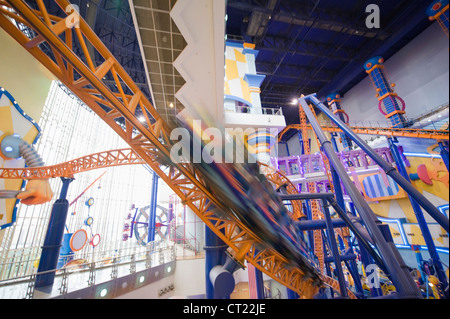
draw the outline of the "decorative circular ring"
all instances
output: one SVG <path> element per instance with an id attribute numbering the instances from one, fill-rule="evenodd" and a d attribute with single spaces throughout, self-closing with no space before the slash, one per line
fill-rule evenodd
<path id="1" fill-rule="evenodd" d="M 84 222 L 85 225 L 87 226 L 91 226 L 93 223 L 93 217 L 88 217 Z"/>
<path id="2" fill-rule="evenodd" d="M 92 197 L 88 199 L 85 204 L 87 205 L 85 206 L 91 207 L 94 203 L 94 198 Z"/>
<path id="3" fill-rule="evenodd" d="M 97 234 L 93 236 L 89 244 L 93 246 L 94 247 L 98 246 L 100 242 L 101 237 L 99 236 L 101 235 Z"/>
<path id="4" fill-rule="evenodd" d="M 85 245 L 87 241 L 88 236 L 86 231 L 83 229 L 79 229 L 81 230 L 76 231 L 72 236 L 69 243 L 71 249 L 75 252 L 81 250 Z"/>

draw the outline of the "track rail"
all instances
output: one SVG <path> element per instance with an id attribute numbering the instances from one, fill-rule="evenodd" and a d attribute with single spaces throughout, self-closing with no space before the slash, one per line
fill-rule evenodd
<path id="1" fill-rule="evenodd" d="M 118 166 L 138 164 L 147 164 L 136 153 L 133 149 L 118 149 L 92 154 L 59 164 L 48 166 L 28 168 L 0 168 L 0 179 L 25 179 L 29 180 L 36 179 L 45 179 L 61 177 L 69 178 L 76 174 L 100 168 Z"/>
<path id="2" fill-rule="evenodd" d="M 37 0 L 39 10 L 33 10 L 22 0 L 0 0 L 0 26 L 52 73 L 111 127 L 133 150 L 180 198 L 183 204 L 188 205 L 210 229 L 228 245 L 231 253 L 240 261 L 244 259 L 269 276 L 297 293 L 303 298 L 310 298 L 318 291 L 319 286 L 299 268 L 291 266 L 283 254 L 266 245 L 260 237 L 234 217 L 233 213 L 211 193 L 200 171 L 191 163 L 175 164 L 170 161 L 170 126 L 162 120 L 157 111 L 140 90 L 116 59 L 82 18 L 79 19 L 79 28 L 71 28 L 65 21 L 70 12 L 61 17 L 49 15 L 42 0 Z M 102 79 L 108 74 L 113 76 L 117 90 L 113 91 Z M 95 68 L 91 54 L 98 53 L 103 59 L 103 63 Z M 33 39 L 29 39 L 20 24 L 32 29 L 37 35 Z M 42 51 L 40 45 L 43 41 L 50 46 L 53 57 Z M 71 4 L 65 0 L 54 0 L 64 11 Z M 82 49 L 78 54 L 73 51 L 73 44 L 76 39 Z M 325 283 L 329 285 L 337 284 L 332 278 L 323 277 Z M 214 206 L 222 212 L 219 218 L 212 210 Z M 145 117 L 144 122 L 138 118 L 138 114 Z M 118 124 L 118 119 L 122 120 L 123 125 Z M 88 51 L 88 45 L 95 49 Z"/>
<path id="3" fill-rule="evenodd" d="M 413 128 L 373 127 L 365 127 L 349 126 L 350 129 L 357 134 L 377 135 L 391 137 L 400 137 L 419 138 L 426 139 L 445 140 L 449 140 L 449 130 L 418 129 Z M 302 126 L 298 124 L 292 124 L 283 129 L 279 134 L 278 141 L 281 141 L 282 137 L 291 129 L 301 130 Z M 342 130 L 335 126 L 331 125 L 321 125 L 322 130 L 328 132 L 342 132 Z M 308 130 L 312 130 L 312 128 L 309 124 L 307 127 Z"/>

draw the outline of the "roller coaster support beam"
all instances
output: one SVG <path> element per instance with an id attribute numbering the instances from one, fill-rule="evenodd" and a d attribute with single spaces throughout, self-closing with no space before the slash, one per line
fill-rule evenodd
<path id="1" fill-rule="evenodd" d="M 330 141 L 326 137 L 314 115 L 312 113 L 306 100 L 310 101 L 317 106 L 334 121 L 336 118 L 315 96 L 301 97 L 299 101 L 303 108 L 318 139 L 322 146 L 322 150 L 328 158 L 330 163 L 334 168 L 339 176 L 359 213 L 375 244 L 397 290 L 401 294 L 403 298 L 421 298 L 422 296 L 411 275 L 403 270 L 400 265 L 390 246 L 386 241 L 378 226 L 379 222 L 375 215 L 367 203 L 349 177 L 344 167 L 334 151 Z M 349 136 L 359 145 L 357 140 Z M 346 131 L 342 130 L 348 135 Z M 325 111 L 329 111 L 327 114 Z"/>
<path id="2" fill-rule="evenodd" d="M 152 181 L 151 198 L 150 209 L 149 214 L 148 235 L 148 242 L 152 242 L 155 240 L 156 220 L 157 197 L 158 191 L 158 184 L 159 176 L 153 171 Z"/>
<path id="3" fill-rule="evenodd" d="M 420 206 L 409 194 L 409 199 L 410 201 L 425 242 L 432 260 L 433 267 L 435 268 L 438 278 L 441 284 L 444 289 L 448 286 L 447 279 L 445 272 L 443 267 L 438 253 L 426 221 Z M 395 138 L 388 138 L 388 143 L 395 161 L 397 168 L 400 173 L 406 180 L 410 181 L 407 171 L 397 146 L 398 140 Z"/>
<path id="4" fill-rule="evenodd" d="M 374 263 L 366 247 L 360 244 L 359 249 L 361 260 L 362 263 L 365 268 L 369 265 Z M 372 297 L 382 296 L 382 292 L 381 288 L 371 287 L 370 289 Z M 350 211 L 349 216 L 357 217 L 357 213 L 354 207 L 354 204 L 350 202 L 349 205 Z M 339 214 L 343 214 L 343 212 L 338 212 L 339 216 L 342 216 Z M 377 263 L 380 268 L 382 268 L 378 263 Z M 370 246 L 370 249 L 372 249 L 372 246 Z"/>
<path id="5" fill-rule="evenodd" d="M 337 213 L 355 235 L 357 238 L 360 246 L 360 250 L 365 250 L 371 255 L 373 259 L 380 269 L 384 272 L 389 276 L 387 269 L 383 261 L 380 257 L 378 253 L 375 251 L 370 243 L 361 232 L 359 228 L 355 226 L 354 221 L 357 219 L 350 219 L 344 211 L 339 206 L 336 201 L 330 200 L 329 203 L 334 208 Z"/>
<path id="6" fill-rule="evenodd" d="M 225 252 L 229 246 L 216 235 L 210 228 L 205 225 L 205 244 L 204 248 L 205 252 L 206 298 L 209 299 L 229 299 L 232 292 L 235 286 L 235 281 L 233 275 L 235 271 L 242 267 L 242 265 L 228 254 Z M 210 209 L 211 213 L 214 209 Z"/>
<path id="7" fill-rule="evenodd" d="M 391 177 L 395 181 L 425 209 L 433 219 L 443 227 L 445 231 L 449 232 L 449 219 L 444 216 L 438 209 L 395 169 L 392 165 L 388 163 L 361 139 L 358 135 L 353 132 L 324 105 L 318 99 L 315 95 L 309 95 L 306 99 L 307 99 L 323 112 L 327 116 L 349 137 L 364 151 L 385 171 L 387 175 Z M 325 137 L 319 126 L 313 130 L 322 132 L 321 135 Z M 340 176 L 343 180 L 344 178 L 340 173 Z M 304 104 L 306 104 L 306 102 L 303 97 Z M 346 188 L 348 192 L 347 186 Z"/>
<path id="8" fill-rule="evenodd" d="M 282 200 L 309 200 L 313 198 L 321 198 L 323 201 L 325 198 L 341 218 L 339 219 L 336 218 L 332 219 L 332 224 L 334 228 L 341 227 L 349 227 L 350 229 L 358 239 L 360 252 L 364 258 L 366 266 L 372 263 L 367 261 L 369 258 L 368 253 L 372 256 L 379 268 L 389 276 L 383 261 L 372 247 L 370 243 L 361 232 L 361 229 L 356 226 L 355 222 L 361 223 L 362 222 L 361 218 L 355 216 L 353 219 L 350 219 L 334 198 L 332 193 L 318 193 L 314 194 L 300 194 L 282 195 L 280 196 Z M 351 274 L 354 279 L 357 291 L 362 297 L 363 291 L 356 265 L 353 258 L 355 255 L 351 253 L 347 253 L 346 255 L 341 256 L 342 261 L 348 261 L 350 265 Z M 323 229 L 327 228 L 325 220 L 301 220 L 296 223 L 296 226 L 302 231 L 309 231 L 317 229 Z M 372 296 L 381 296 L 381 289 L 371 289 L 372 293 Z M 328 262 L 332 261 L 332 259 L 328 257 L 323 261 Z"/>
<path id="9" fill-rule="evenodd" d="M 334 187 L 335 197 L 336 201 L 340 208 L 344 211 L 346 210 L 345 203 L 343 196 L 343 193 L 339 176 L 333 167 L 330 167 Z M 355 283 L 355 287 L 358 294 L 362 297 L 364 293 L 358 272 L 357 265 L 355 259 L 349 259 L 346 263 Z M 334 149 L 336 153 L 339 151 L 336 143 L 335 138 L 336 133 L 331 133 L 331 141 Z M 349 247 L 349 251 L 353 253 L 353 247 L 351 241 L 352 240 L 348 240 Z M 351 143 L 349 140 L 349 146 Z"/>
<path id="10" fill-rule="evenodd" d="M 440 154 L 447 168 L 447 171 L 449 171 L 449 152 L 445 147 L 442 141 L 438 141 L 438 144 L 441 150 Z"/>
<path id="11" fill-rule="evenodd" d="M 342 189 L 339 176 L 336 172 L 333 167 L 330 167 L 331 171 L 331 174 L 333 182 L 335 195 L 337 201 L 340 207 L 344 210 L 345 210 L 345 201 L 344 201 Z M 337 133 L 331 133 L 331 142 L 336 153 L 339 152 L 338 145 L 337 147 L 336 139 Z"/>
<path id="12" fill-rule="evenodd" d="M 352 254 L 339 255 L 340 260 L 343 261 L 355 260 L 357 257 L 356 255 L 351 253 Z M 334 262 L 334 257 L 332 256 L 327 256 L 329 257 L 325 257 L 324 261 L 329 263 L 330 262 Z"/>
<path id="13" fill-rule="evenodd" d="M 218 236 L 205 225 L 205 244 L 204 248 L 205 252 L 205 264 L 206 286 L 206 299 L 217 299 L 223 297 L 221 296 L 219 297 L 215 290 L 214 281 L 210 279 L 210 274 L 213 268 L 224 264 L 226 256 L 225 252 L 228 247 Z"/>
<path id="14" fill-rule="evenodd" d="M 220 238 L 235 252 L 239 252 L 249 262 L 275 280 L 295 291 L 303 298 L 312 298 L 319 290 L 322 282 L 333 286 L 337 282 L 326 276 L 310 278 L 300 267 L 292 267 L 283 252 L 276 250 L 271 243 L 266 243 L 246 225 L 222 202 L 212 193 L 203 176 L 202 167 L 193 163 L 175 163 L 169 160 L 173 142 L 170 138 L 171 128 L 161 117 L 158 112 L 83 18 L 78 19 L 80 28 L 71 28 L 65 25 L 64 19 L 73 19 L 72 15 L 64 10 L 71 4 L 66 0 L 43 1 L 37 10 L 32 10 L 24 0 L 0 0 L 0 27 L 2 28 L 99 116 L 146 162 L 188 207 Z M 56 3 L 62 10 L 58 11 L 60 16 L 49 15 L 45 7 L 49 3 Z M 96 68 L 94 64 L 95 58 L 86 47 L 91 45 L 103 63 Z M 209 214 L 210 203 L 223 211 L 223 215 Z M 115 85 L 110 85 L 103 80 L 105 75 L 114 77 Z M 32 29 L 33 39 L 29 39 L 28 29 Z M 75 42 L 81 46 L 81 50 L 75 50 Z M 52 53 L 43 51 L 43 47 L 51 49 Z M 244 244 L 248 244 L 245 250 L 241 248 Z M 144 123 L 139 117 L 144 114 Z M 286 178 L 276 172 L 281 179 Z M 118 123 L 118 118 L 125 126 Z M 289 189 L 296 190 L 293 185 Z M 28 28 L 21 28 L 22 24 Z"/>
<path id="15" fill-rule="evenodd" d="M 44 289 L 53 285 L 61 246 L 65 227 L 66 220 L 69 208 L 69 201 L 66 199 L 69 185 L 74 179 L 70 178 L 61 178 L 63 183 L 59 198 L 53 205 L 48 227 L 42 250 L 38 270 L 38 275 L 36 276 L 35 287 L 38 288 Z"/>
<path id="16" fill-rule="evenodd" d="M 334 261 L 335 267 L 337 274 L 339 285 L 340 290 L 340 294 L 342 298 L 348 298 L 345 280 L 342 268 L 341 259 L 337 245 L 333 226 L 331 216 L 329 209 L 329 205 L 327 199 L 322 199 L 323 212 L 325 217 L 327 232 L 327 236 L 329 245 L 331 249 L 333 261 Z"/>
<path id="17" fill-rule="evenodd" d="M 332 193 L 299 193 L 299 194 L 279 195 L 282 200 L 302 200 L 321 199 L 329 199 L 334 197 L 334 194 Z"/>
<path id="18" fill-rule="evenodd" d="M 296 226 L 302 231 L 308 231 L 315 230 L 324 229 L 328 226 L 326 226 L 326 222 L 323 220 L 303 220 L 295 223 Z M 341 219 L 333 218 L 332 221 L 333 228 L 348 227 L 345 221 Z"/>

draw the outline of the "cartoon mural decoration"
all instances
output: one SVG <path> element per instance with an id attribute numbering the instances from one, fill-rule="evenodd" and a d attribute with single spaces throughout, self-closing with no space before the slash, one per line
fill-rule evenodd
<path id="1" fill-rule="evenodd" d="M 363 185 L 363 193 L 370 206 L 381 221 L 389 225 L 395 244 L 401 247 L 406 248 L 411 245 L 425 246 L 425 241 L 417 221 L 409 199 L 406 194 L 395 182 L 390 179 L 388 184 L 383 183 L 378 174 L 358 175 L 359 182 Z M 449 173 L 446 168 L 442 159 L 437 157 L 429 157 L 407 156 L 407 164 L 406 169 L 410 177 L 412 185 L 441 210 L 444 215 L 448 216 L 449 188 Z M 449 246 L 449 239 L 447 234 L 441 226 L 426 216 L 427 223 L 436 247 L 445 248 Z M 434 153 L 427 153 L 431 155 Z"/>
<path id="2" fill-rule="evenodd" d="M 41 131 L 36 122 L 25 113 L 11 94 L 4 88 L 0 86 L 0 167 L 4 167 L 17 168 L 26 166 L 31 167 L 43 166 L 44 164 L 42 160 L 32 146 L 36 143 L 39 138 Z M 43 204 L 51 200 L 53 195 L 52 191 L 47 180 L 31 180 L 27 182 L 21 179 L 10 180 L 0 179 L 0 230 L 12 225 L 16 220 L 16 215 L 19 201 L 26 205 L 36 205 Z"/>

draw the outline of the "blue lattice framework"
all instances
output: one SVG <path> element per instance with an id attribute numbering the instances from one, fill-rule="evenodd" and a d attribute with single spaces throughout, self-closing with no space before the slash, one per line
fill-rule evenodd
<path id="1" fill-rule="evenodd" d="M 369 75 L 377 93 L 376 96 L 379 101 L 379 110 L 386 118 L 390 120 L 393 128 L 402 128 L 406 126 L 405 111 L 405 103 L 394 91 L 395 83 L 390 82 L 385 71 L 383 57 L 377 56 L 367 61 L 364 66 L 365 70 Z"/>
<path id="2" fill-rule="evenodd" d="M 349 117 L 347 113 L 342 109 L 341 104 L 341 95 L 338 93 L 334 93 L 327 96 L 327 102 L 329 106 L 335 115 L 337 115 L 344 123 L 348 125 L 349 121 Z M 349 150 L 351 149 L 353 145 L 351 139 L 344 134 L 340 132 L 339 136 L 344 149 Z"/>
<path id="3" fill-rule="evenodd" d="M 449 37 L 449 1 L 447 0 L 434 0 L 430 5 L 426 12 L 429 17 L 430 21 L 434 21 L 434 20 L 438 21 L 438 22 L 448 37 Z"/>

